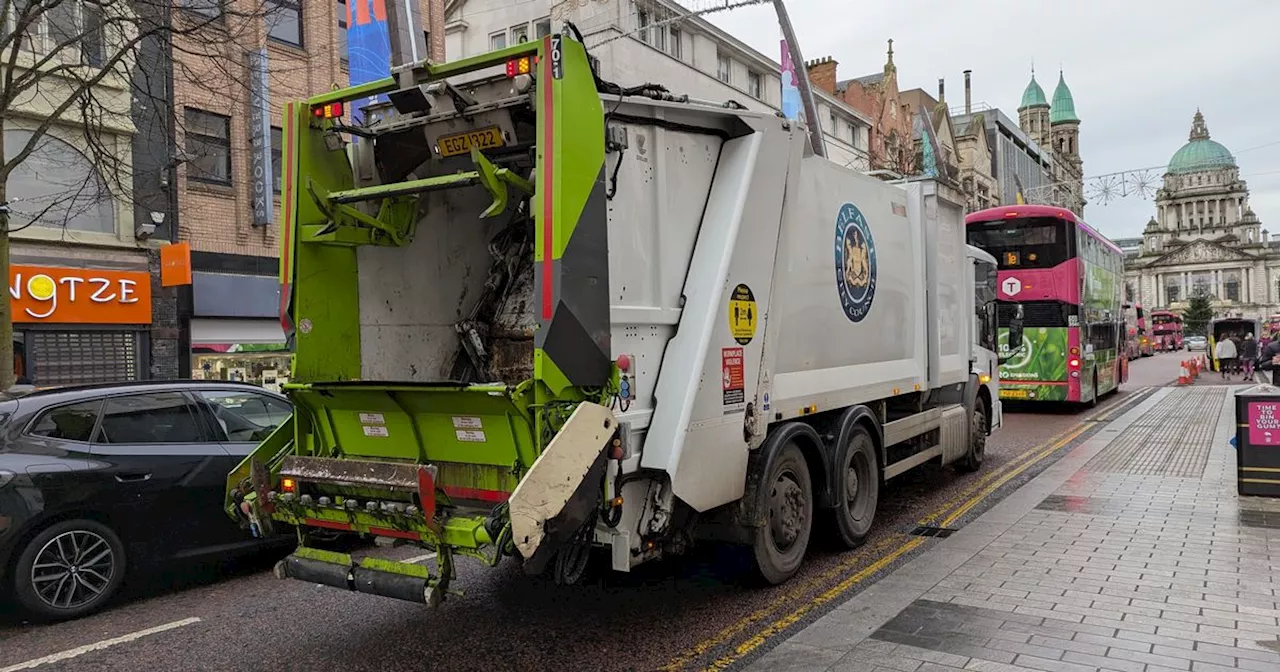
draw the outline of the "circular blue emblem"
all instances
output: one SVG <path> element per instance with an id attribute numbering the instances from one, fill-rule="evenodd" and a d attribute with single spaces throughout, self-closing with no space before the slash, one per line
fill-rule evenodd
<path id="1" fill-rule="evenodd" d="M 835 256 L 836 284 L 844 313 L 851 322 L 860 322 L 870 310 L 874 299 L 877 279 L 877 260 L 874 242 L 868 224 L 860 210 L 851 203 L 845 203 L 838 211 L 835 224 Z"/>

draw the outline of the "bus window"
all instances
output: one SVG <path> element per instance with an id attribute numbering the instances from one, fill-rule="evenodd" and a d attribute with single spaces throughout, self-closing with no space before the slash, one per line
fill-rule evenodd
<path id="1" fill-rule="evenodd" d="M 1068 222 L 1055 218 L 1044 217 L 970 224 L 967 228 L 969 244 L 984 250 L 996 257 L 1001 270 L 1027 268 L 1051 268 L 1069 260 L 1073 254 L 1074 232 Z"/>

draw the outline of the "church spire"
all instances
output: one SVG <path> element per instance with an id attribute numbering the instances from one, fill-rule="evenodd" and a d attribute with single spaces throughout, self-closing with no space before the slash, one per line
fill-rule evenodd
<path id="1" fill-rule="evenodd" d="M 891 37 L 888 41 L 887 61 L 884 67 L 884 72 L 886 76 L 896 72 L 896 66 L 893 61 L 893 57 L 894 53 L 893 48 L 893 43 L 894 41 Z"/>

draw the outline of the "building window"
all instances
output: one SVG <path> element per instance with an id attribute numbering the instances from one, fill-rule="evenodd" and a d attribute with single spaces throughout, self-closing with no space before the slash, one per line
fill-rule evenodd
<path id="1" fill-rule="evenodd" d="M 215 19 L 221 22 L 223 15 L 223 8 L 221 0 L 178 0 L 176 4 L 185 11 L 196 14 L 207 19 Z"/>
<path id="2" fill-rule="evenodd" d="M 528 24 L 521 24 L 510 29 L 510 43 L 513 45 L 528 42 L 529 36 L 529 29 Z"/>
<path id="3" fill-rule="evenodd" d="M 731 61 L 729 57 L 721 53 L 717 53 L 717 78 L 724 83 L 731 83 Z"/>
<path id="4" fill-rule="evenodd" d="M 669 30 L 670 35 L 669 54 L 678 60 L 683 60 L 682 33 L 679 29 L 672 27 Z"/>
<path id="5" fill-rule="evenodd" d="M 489 42 L 490 50 L 492 51 L 506 48 L 507 44 L 507 33 L 505 32 L 492 33 L 489 38 Z"/>
<path id="6" fill-rule="evenodd" d="M 282 150 L 283 146 L 282 128 L 272 127 L 270 135 L 271 158 L 273 169 L 273 191 L 280 194 L 282 190 L 283 158 Z"/>
<path id="7" fill-rule="evenodd" d="M 338 0 L 337 18 L 338 38 L 338 47 L 340 59 L 345 62 L 349 60 L 348 49 L 348 29 L 350 16 L 348 6 L 345 0 Z"/>
<path id="8" fill-rule="evenodd" d="M 648 10 L 644 9 L 639 9 L 636 14 L 637 20 L 637 33 L 641 41 L 649 43 L 649 27 L 651 23 L 650 14 Z"/>
<path id="9" fill-rule="evenodd" d="M 185 146 L 188 157 L 188 178 L 196 181 L 227 185 L 231 183 L 230 118 L 225 116 L 187 107 L 184 114 L 185 124 Z"/>
<path id="10" fill-rule="evenodd" d="M 748 71 L 748 93 L 753 97 L 759 99 L 763 99 L 762 81 L 762 77 L 760 73 L 752 71 Z"/>
<path id="11" fill-rule="evenodd" d="M 548 36 L 551 32 L 551 22 L 550 18 L 547 18 L 536 21 L 534 26 L 535 30 L 535 37 L 538 39 Z"/>
<path id="12" fill-rule="evenodd" d="M 1178 302 L 1180 298 L 1179 294 L 1180 292 L 1180 287 L 1176 285 L 1170 285 L 1166 286 L 1166 297 L 1167 303 L 1172 304 Z"/>
<path id="13" fill-rule="evenodd" d="M 267 0 L 265 5 L 266 9 L 265 20 L 267 27 L 269 39 L 285 44 L 298 47 L 302 47 L 302 20 L 299 2 L 287 0 Z"/>
<path id="14" fill-rule="evenodd" d="M 7 36 L 16 24 L 24 21 L 28 22 L 23 38 L 19 42 L 21 48 L 47 56 L 59 64 L 80 64 L 101 67 L 105 59 L 103 18 L 101 4 L 70 0 L 42 5 L 34 5 L 28 0 L 17 0 L 3 19 L 3 33 Z"/>
<path id="15" fill-rule="evenodd" d="M 23 161 L 15 166 L 7 181 L 8 194 L 22 195 L 12 203 L 9 221 L 10 232 L 33 225 L 68 230 L 114 234 L 116 230 L 113 197 L 91 159 L 75 147 L 46 133 L 36 141 L 34 151 Z M 31 131 L 14 128 L 4 129 L 3 138 L 7 155 L 17 155 L 33 138 Z M 112 147 L 116 140 L 105 133 L 100 142 Z"/>

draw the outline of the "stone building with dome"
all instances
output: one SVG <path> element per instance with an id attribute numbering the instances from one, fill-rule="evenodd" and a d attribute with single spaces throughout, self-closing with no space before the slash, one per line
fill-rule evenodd
<path id="1" fill-rule="evenodd" d="M 1037 81 L 1033 70 L 1031 79 L 1024 91 L 1018 110 L 1020 128 L 1042 149 L 1047 150 L 1051 158 L 1049 193 L 1041 194 L 1032 200 L 1066 208 L 1080 216 L 1084 215 L 1083 165 L 1079 143 L 1080 120 L 1076 112 L 1073 96 L 1061 71 L 1051 103 Z"/>
<path id="2" fill-rule="evenodd" d="M 1249 192 L 1234 155 L 1223 145 L 1211 139 L 1204 116 L 1198 109 L 1194 116 L 1188 140 L 1171 158 L 1155 201 L 1156 211 L 1144 229 L 1140 247 L 1132 251 L 1126 263 L 1126 292 L 1129 300 L 1138 299 L 1148 308 L 1185 309 L 1188 297 L 1199 290 L 1211 296 L 1216 315 L 1264 318 L 1280 311 L 1280 243 L 1270 243 L 1268 233 L 1249 205 Z"/>

